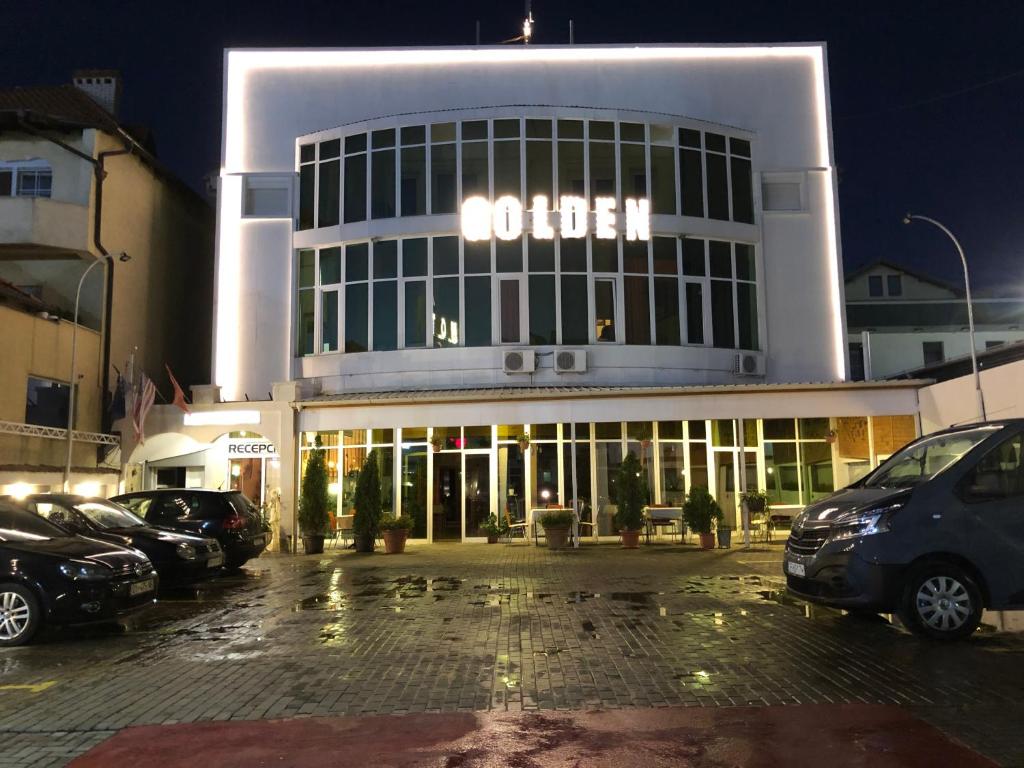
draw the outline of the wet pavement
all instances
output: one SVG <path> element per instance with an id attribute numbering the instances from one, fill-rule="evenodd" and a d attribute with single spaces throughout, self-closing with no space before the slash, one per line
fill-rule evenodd
<path id="1" fill-rule="evenodd" d="M 327 552 L 323 557 L 265 556 L 236 575 L 195 590 L 175 590 L 125 627 L 49 631 L 32 647 L 0 651 L 0 766 L 61 765 L 130 726 L 361 715 L 480 712 L 517 717 L 553 712 L 680 707 L 776 707 L 797 719 L 808 718 L 807 707 L 847 704 L 884 706 L 925 720 L 999 762 L 1024 765 L 1024 740 L 1017 735 L 1024 710 L 1024 635 L 987 629 L 961 645 L 923 643 L 882 618 L 864 620 L 790 599 L 782 593 L 779 548 L 699 552 L 690 547 L 655 545 L 631 553 L 609 545 L 556 553 L 527 545 L 453 545 L 414 546 L 403 556 Z"/>

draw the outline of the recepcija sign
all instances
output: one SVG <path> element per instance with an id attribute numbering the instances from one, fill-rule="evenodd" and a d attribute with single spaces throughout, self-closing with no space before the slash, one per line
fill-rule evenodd
<path id="1" fill-rule="evenodd" d="M 521 237 L 528 217 L 534 239 L 553 239 L 556 223 L 561 238 L 584 238 L 591 229 L 591 218 L 595 237 L 602 239 L 615 239 L 623 215 L 618 212 L 615 197 L 595 197 L 592 212 L 585 197 L 561 195 L 558 210 L 549 209 L 547 196 L 539 195 L 532 199 L 533 208 L 527 211 L 519 200 L 512 196 L 500 196 L 493 204 L 486 198 L 477 196 L 466 198 L 461 207 L 461 225 L 464 238 L 471 241 L 489 240 L 492 234 L 502 240 L 513 240 Z M 627 240 L 648 240 L 650 236 L 650 207 L 647 198 L 626 198 L 624 208 L 624 232 Z"/>
<path id="2" fill-rule="evenodd" d="M 277 458 L 278 454 L 275 445 L 267 440 L 253 439 L 230 438 L 227 445 L 227 451 L 229 458 Z"/>

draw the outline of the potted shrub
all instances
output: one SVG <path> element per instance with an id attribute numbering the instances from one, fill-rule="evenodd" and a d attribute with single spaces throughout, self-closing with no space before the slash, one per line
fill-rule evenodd
<path id="1" fill-rule="evenodd" d="M 376 450 L 372 450 L 368 455 L 359 474 L 354 495 L 355 516 L 353 523 L 356 552 L 373 552 L 375 540 L 379 532 L 379 527 L 382 511 L 379 470 Z"/>
<path id="2" fill-rule="evenodd" d="M 573 514 L 571 510 L 565 509 L 548 510 L 540 516 L 539 521 L 544 530 L 549 549 L 560 549 L 566 546 L 573 521 Z"/>
<path id="3" fill-rule="evenodd" d="M 639 539 L 643 526 L 643 507 L 646 502 L 647 492 L 643 478 L 641 464 L 633 452 L 629 452 L 623 461 L 618 472 L 617 493 L 618 510 L 615 516 L 615 523 L 618 528 L 625 548 L 638 548 Z"/>
<path id="4" fill-rule="evenodd" d="M 310 554 L 321 554 L 324 549 L 324 539 L 330 523 L 329 512 L 328 478 L 324 450 L 319 436 L 317 436 L 314 450 L 310 452 L 302 480 L 298 512 L 298 520 L 301 530 L 305 553 Z"/>
<path id="5" fill-rule="evenodd" d="M 519 447 L 521 451 L 525 452 L 529 448 L 531 441 L 531 437 L 527 432 L 518 436 L 516 440 Z"/>
<path id="6" fill-rule="evenodd" d="M 746 507 L 751 514 L 765 512 L 769 505 L 768 497 L 765 491 L 759 490 L 748 490 L 741 495 L 741 501 L 746 503 Z"/>
<path id="7" fill-rule="evenodd" d="M 701 548 L 706 550 L 714 548 L 715 538 L 712 532 L 715 525 L 723 520 L 723 514 L 721 508 L 705 486 L 695 486 L 688 495 L 683 507 L 683 517 L 688 528 L 700 535 Z"/>
<path id="8" fill-rule="evenodd" d="M 390 517 L 382 519 L 379 523 L 379 528 L 384 541 L 386 554 L 400 554 L 404 552 L 409 533 L 413 526 L 413 520 L 404 514 L 396 518 Z"/>
<path id="9" fill-rule="evenodd" d="M 484 532 L 487 538 L 487 544 L 496 544 L 499 538 L 506 530 L 506 525 L 496 515 L 492 514 L 487 520 L 479 526 L 480 530 Z"/>
<path id="10" fill-rule="evenodd" d="M 439 435 L 435 434 L 430 438 L 430 443 L 432 447 L 433 452 L 436 453 L 441 451 L 444 445 L 444 438 Z"/>

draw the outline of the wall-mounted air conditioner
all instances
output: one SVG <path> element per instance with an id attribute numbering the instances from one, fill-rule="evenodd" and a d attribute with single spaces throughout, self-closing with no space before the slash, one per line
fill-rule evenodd
<path id="1" fill-rule="evenodd" d="M 533 373 L 536 368 L 536 356 L 534 350 L 526 349 L 506 350 L 503 355 L 503 369 L 506 374 L 516 374 Z"/>
<path id="2" fill-rule="evenodd" d="M 765 359 L 762 354 L 754 352 L 738 352 L 735 357 L 734 374 L 742 376 L 765 376 Z"/>
<path id="3" fill-rule="evenodd" d="M 554 356 L 554 366 L 556 373 L 581 373 L 587 371 L 587 359 L 586 350 L 580 349 L 560 349 L 555 351 Z"/>

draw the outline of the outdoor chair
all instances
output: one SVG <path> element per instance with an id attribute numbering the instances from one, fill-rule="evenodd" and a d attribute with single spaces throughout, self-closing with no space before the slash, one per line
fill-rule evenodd
<path id="1" fill-rule="evenodd" d="M 576 510 L 577 521 L 579 529 L 579 535 L 582 542 L 585 535 L 583 529 L 585 527 L 589 529 L 588 535 L 592 537 L 596 529 L 596 522 L 589 518 L 592 509 L 586 500 L 580 499 L 581 500 L 571 499 L 570 506 Z M 583 514 L 586 512 L 586 520 Z"/>
<path id="2" fill-rule="evenodd" d="M 354 539 L 353 529 L 354 525 L 354 515 L 340 515 L 336 517 L 335 536 L 335 544 L 339 539 L 343 542 Z"/>
<path id="3" fill-rule="evenodd" d="M 517 499 L 509 499 L 506 504 L 504 514 L 506 525 L 506 540 L 510 544 L 515 531 L 521 531 L 522 537 L 525 541 L 529 538 L 528 529 L 528 524 L 519 517 L 519 507 Z"/>

